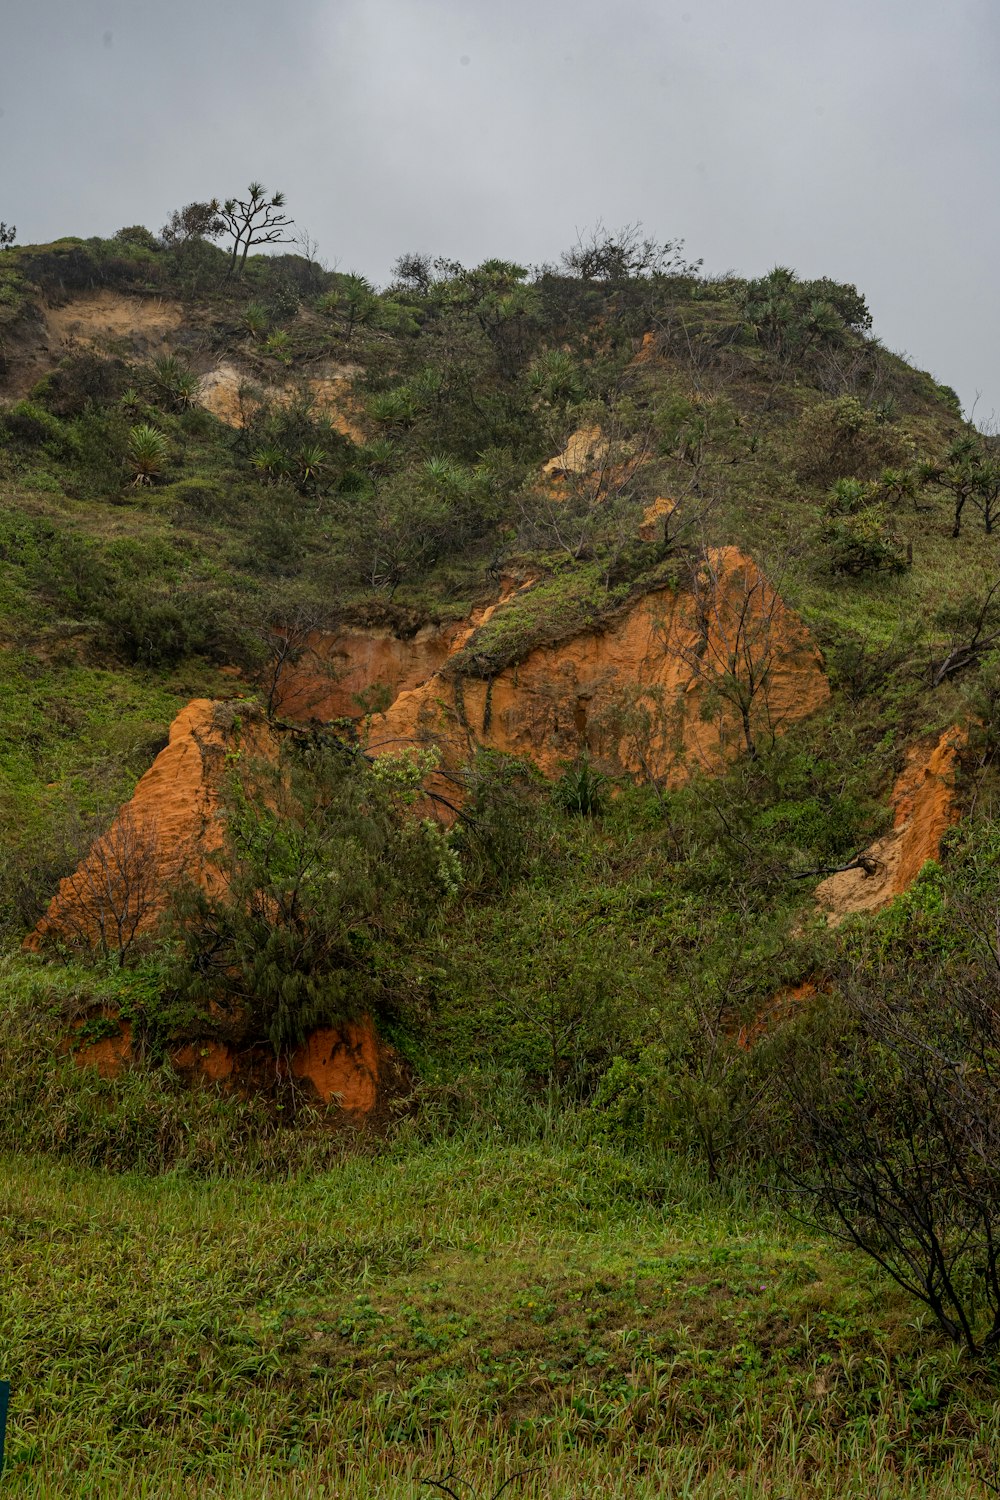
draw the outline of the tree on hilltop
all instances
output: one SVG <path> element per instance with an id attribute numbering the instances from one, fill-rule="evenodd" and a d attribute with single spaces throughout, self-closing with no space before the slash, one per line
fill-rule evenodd
<path id="1" fill-rule="evenodd" d="M 167 248 L 181 249 L 193 239 L 217 239 L 227 228 L 221 216 L 221 208 L 217 198 L 206 202 L 193 202 L 173 212 L 161 231 L 161 240 Z"/>
<path id="2" fill-rule="evenodd" d="M 224 232 L 232 236 L 231 256 L 227 278 L 242 274 L 251 246 L 268 243 L 292 243 L 294 237 L 284 232 L 294 226 L 294 221 L 282 212 L 285 205 L 285 195 L 278 191 L 269 198 L 263 185 L 252 181 L 247 188 L 247 199 L 229 198 L 218 208 L 218 215 Z"/>
<path id="3" fill-rule="evenodd" d="M 0 221 L 0 251 L 13 246 L 16 236 L 16 227 L 12 224 L 8 226 L 5 222 Z"/>

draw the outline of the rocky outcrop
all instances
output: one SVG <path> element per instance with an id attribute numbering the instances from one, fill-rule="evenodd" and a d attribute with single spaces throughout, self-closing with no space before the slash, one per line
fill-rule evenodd
<path id="1" fill-rule="evenodd" d="M 272 384 L 231 361 L 223 360 L 200 378 L 199 399 L 202 406 L 228 425 L 241 428 L 265 400 L 280 406 L 306 396 L 315 414 L 327 417 L 333 428 L 360 445 L 365 439 L 359 407 L 353 395 L 353 379 L 361 370 L 355 365 L 326 365 L 297 380 Z"/>
<path id="2" fill-rule="evenodd" d="M 531 759 L 546 776 L 557 777 L 566 763 L 583 755 L 608 775 L 652 778 L 676 786 L 698 768 L 716 772 L 745 746 L 731 691 L 750 660 L 759 683 L 749 710 L 753 731 L 777 733 L 822 706 L 830 692 L 817 649 L 801 620 L 783 602 L 747 557 L 732 547 L 709 553 L 704 589 L 660 589 L 637 600 L 601 626 L 531 651 L 524 659 L 490 673 L 488 661 L 479 663 L 477 676 L 449 665 L 417 689 L 402 692 L 388 711 L 370 721 L 369 746 L 377 754 L 413 746 L 436 746 L 441 755 L 443 776 L 435 789 L 447 795 L 449 780 L 483 746 Z M 477 660 L 469 642 L 462 656 Z"/>
<path id="3" fill-rule="evenodd" d="M 119 950 L 155 926 L 168 902 L 174 884 L 185 875 L 207 883 L 216 875 L 209 856 L 220 846 L 222 834 L 217 815 L 222 782 L 236 754 L 274 757 L 278 741 L 257 707 L 247 702 L 220 703 L 196 698 L 183 709 L 171 726 L 168 743 L 136 786 L 132 800 L 122 808 L 108 832 L 98 839 L 76 872 L 62 881 L 47 913 L 25 945 L 36 949 L 52 941 Z"/>
<path id="4" fill-rule="evenodd" d="M 606 457 L 609 445 L 599 425 L 578 429 L 570 436 L 563 451 L 544 463 L 542 473 L 554 478 L 573 475 L 577 476 L 589 474 L 599 467 Z"/>
<path id="5" fill-rule="evenodd" d="M 280 716 L 302 722 L 356 718 L 373 709 L 385 710 L 402 692 L 414 689 L 438 672 L 470 629 L 469 621 L 427 625 L 404 637 L 385 627 L 346 627 L 332 632 L 312 631 L 300 656 L 284 668 L 275 693 L 275 707 Z"/>
<path id="6" fill-rule="evenodd" d="M 289 1054 L 278 1059 L 266 1047 L 237 1048 L 212 1036 L 177 1043 L 170 1054 L 173 1067 L 188 1079 L 232 1089 L 271 1093 L 291 1083 L 303 1088 L 315 1102 L 338 1108 L 357 1120 L 369 1116 L 390 1096 L 404 1092 L 407 1073 L 398 1055 L 378 1035 L 370 1018 L 366 1016 L 334 1027 L 319 1028 Z M 67 1046 L 78 1066 L 94 1068 L 103 1078 L 114 1078 L 133 1064 L 133 1032 L 131 1024 L 100 1016 L 107 1033 L 93 1040 L 68 1039 Z"/>
<path id="7" fill-rule="evenodd" d="M 955 726 L 937 738 L 926 739 L 908 751 L 904 768 L 892 792 L 894 827 L 866 851 L 870 874 L 863 867 L 840 872 L 825 879 L 816 889 L 816 899 L 831 926 L 839 925 L 849 914 L 880 909 L 910 887 L 926 863 L 939 857 L 942 837 L 959 816 L 956 794 L 956 775 L 965 735 Z"/>

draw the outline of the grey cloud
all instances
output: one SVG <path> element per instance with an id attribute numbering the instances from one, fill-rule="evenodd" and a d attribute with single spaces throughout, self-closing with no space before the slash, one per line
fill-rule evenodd
<path id="1" fill-rule="evenodd" d="M 286 191 L 293 214 L 317 237 L 326 259 L 383 280 L 399 251 L 418 246 L 473 261 L 495 253 L 533 263 L 557 257 L 584 224 L 640 219 L 662 237 L 681 236 L 710 269 L 758 273 L 777 262 L 855 282 L 867 293 L 883 340 L 956 387 L 968 406 L 980 391 L 979 418 L 1000 407 L 996 354 L 1000 304 L 993 252 L 1000 216 L 992 186 L 1000 129 L 995 81 L 1000 54 L 1000 14 L 990 0 L 845 0 L 838 8 L 813 0 L 631 0 L 614 7 L 582 0 L 332 0 L 245 0 L 238 8 L 217 0 L 7 0 L 0 60 L 0 217 L 17 222 L 23 240 L 108 232 L 134 221 L 158 228 L 172 208 L 193 198 L 235 191 L 253 176 Z"/>

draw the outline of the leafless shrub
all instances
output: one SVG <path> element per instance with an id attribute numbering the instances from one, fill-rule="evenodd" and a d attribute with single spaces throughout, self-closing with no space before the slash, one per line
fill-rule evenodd
<path id="1" fill-rule="evenodd" d="M 93 845 L 78 869 L 61 887 L 58 909 L 46 936 L 60 938 L 78 952 L 95 951 L 124 967 L 135 953 L 139 936 L 149 929 L 161 905 L 174 863 L 163 847 L 155 820 L 139 817 L 128 803 L 119 813 L 109 829 Z"/>

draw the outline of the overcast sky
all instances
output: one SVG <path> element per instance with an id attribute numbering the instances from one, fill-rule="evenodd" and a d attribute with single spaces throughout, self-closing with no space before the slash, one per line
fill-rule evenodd
<path id="1" fill-rule="evenodd" d="M 196 198 L 231 195 L 255 177 L 287 193 L 289 211 L 317 240 L 325 262 L 384 281 L 398 253 L 420 248 L 474 263 L 492 255 L 533 263 L 554 259 L 600 217 L 611 227 L 639 219 L 659 238 L 680 238 L 708 270 L 760 274 L 776 264 L 855 283 L 866 293 L 881 339 L 954 387 L 981 422 L 1000 409 L 1000 193 L 1000 3 L 992 0 L 505 0 L 36 0 L 0 0 L 0 218 L 17 224 L 20 243 L 110 233 L 129 223 L 160 229 L 170 210 Z"/>

